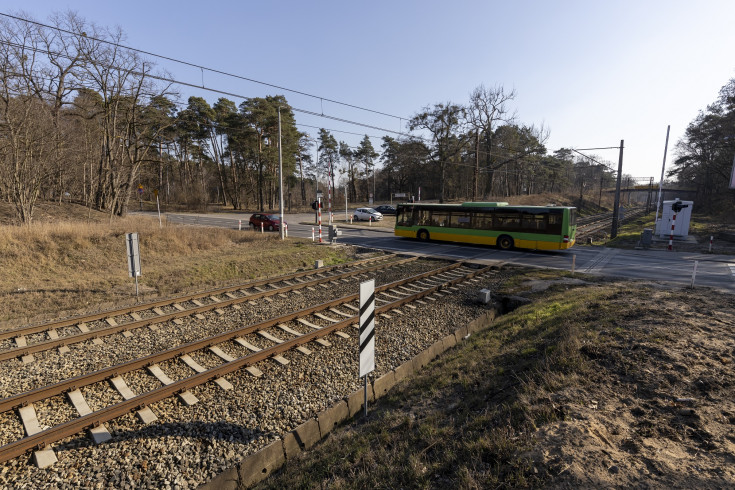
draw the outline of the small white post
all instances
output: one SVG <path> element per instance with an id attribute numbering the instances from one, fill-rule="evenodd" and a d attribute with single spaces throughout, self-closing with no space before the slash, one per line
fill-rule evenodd
<path id="1" fill-rule="evenodd" d="M 315 229 L 316 228 L 312 227 L 312 242 L 316 241 L 315 240 Z"/>
<path id="2" fill-rule="evenodd" d="M 288 227 L 287 223 L 284 223 L 284 227 L 285 237 L 288 237 Z"/>
<path id="3" fill-rule="evenodd" d="M 158 196 L 158 192 L 157 190 L 155 191 L 156 197 L 157 206 L 159 223 L 159 228 L 162 228 L 162 223 L 160 209 L 160 204 Z"/>
<path id="4" fill-rule="evenodd" d="M 261 229 L 261 233 L 265 232 L 264 231 L 264 226 L 262 222 L 261 221 L 261 226 L 260 224 Z"/>
<path id="5" fill-rule="evenodd" d="M 238 230 L 241 231 L 242 227 L 242 220 L 240 219 L 239 221 Z"/>
<path id="6" fill-rule="evenodd" d="M 698 260 L 695 260 L 694 262 L 693 273 L 692 272 L 691 286 L 690 286 L 693 290 L 697 270 L 698 266 Z"/>
<path id="7" fill-rule="evenodd" d="M 709 253 L 712 253 L 713 237 L 713 236 L 710 237 L 709 248 Z"/>

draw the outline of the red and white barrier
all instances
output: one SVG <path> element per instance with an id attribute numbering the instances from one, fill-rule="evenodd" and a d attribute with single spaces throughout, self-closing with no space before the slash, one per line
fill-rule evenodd
<path id="1" fill-rule="evenodd" d="M 322 223 L 321 206 L 318 205 L 318 217 L 319 237 L 319 243 L 322 243 Z"/>
<path id="2" fill-rule="evenodd" d="M 676 214 L 673 214 L 670 238 L 668 246 L 668 250 L 671 251 L 673 250 L 673 241 L 675 225 L 676 218 Z"/>

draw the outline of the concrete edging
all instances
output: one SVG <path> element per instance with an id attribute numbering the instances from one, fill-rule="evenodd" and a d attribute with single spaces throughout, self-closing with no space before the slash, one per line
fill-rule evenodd
<path id="1" fill-rule="evenodd" d="M 341 423 L 357 415 L 364 407 L 364 389 L 361 388 L 315 416 L 284 436 L 245 458 L 238 464 L 226 470 L 209 482 L 198 488 L 205 490 L 233 490 L 250 487 L 263 480 L 301 452 L 307 450 L 324 438 Z M 498 311 L 492 310 L 436 342 L 403 364 L 374 380 L 368 384 L 368 401 L 371 402 L 386 395 L 394 386 L 424 367 L 447 350 L 467 339 L 471 334 L 487 327 L 495 320 Z"/>

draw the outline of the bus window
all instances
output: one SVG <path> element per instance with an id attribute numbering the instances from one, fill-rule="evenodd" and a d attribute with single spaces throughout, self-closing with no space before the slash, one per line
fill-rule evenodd
<path id="1" fill-rule="evenodd" d="M 542 214 L 538 214 L 524 213 L 522 220 L 522 229 L 531 233 L 542 232 L 546 231 L 546 215 Z"/>
<path id="2" fill-rule="evenodd" d="M 430 226 L 430 210 L 426 209 L 418 209 L 415 214 L 414 218 L 414 223 L 418 226 Z"/>
<path id="3" fill-rule="evenodd" d="M 482 230 L 489 230 L 493 228 L 493 214 L 490 212 L 480 211 L 472 213 L 472 228 Z"/>
<path id="4" fill-rule="evenodd" d="M 499 230 L 507 230 L 509 231 L 518 230 L 521 226 L 520 212 L 507 212 L 499 212 L 495 214 L 494 227 Z"/>
<path id="5" fill-rule="evenodd" d="M 436 210 L 431 213 L 431 226 L 442 227 L 448 226 L 450 215 L 447 211 Z"/>
<path id="6" fill-rule="evenodd" d="M 562 214 L 553 213 L 548 215 L 548 232 L 551 234 L 561 234 L 562 222 L 563 217 Z"/>
<path id="7" fill-rule="evenodd" d="M 398 226 L 412 226 L 412 217 L 413 209 L 404 207 L 400 205 L 397 211 L 396 224 Z"/>
<path id="8" fill-rule="evenodd" d="M 456 211 L 451 214 L 449 226 L 453 228 L 471 228 L 471 213 L 467 212 Z"/>

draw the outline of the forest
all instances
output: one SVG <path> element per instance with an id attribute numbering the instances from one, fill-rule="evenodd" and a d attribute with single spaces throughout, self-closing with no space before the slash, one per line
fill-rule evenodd
<path id="1" fill-rule="evenodd" d="M 322 128 L 313 136 L 300 129 L 293 109 L 283 94 L 234 101 L 222 96 L 211 102 L 200 96 L 182 97 L 178 83 L 141 52 L 124 47 L 124 32 L 89 23 L 72 11 L 53 15 L 46 23 L 0 18 L 0 199 L 13 204 L 19 223 L 31 223 L 37 201 L 71 201 L 120 217 L 142 200 L 198 211 L 214 204 L 237 210 L 272 210 L 278 208 L 279 164 L 282 158 L 284 194 L 288 208 L 310 204 L 317 188 L 332 187 L 336 199 L 347 197 L 350 202 L 387 201 L 396 193 L 437 201 L 494 199 L 544 192 L 574 196 L 580 201 L 601 202 L 603 192 L 615 186 L 615 164 L 594 155 L 584 155 L 569 148 L 550 152 L 545 146 L 550 134 L 545 127 L 521 122 L 511 106 L 517 95 L 501 86 L 476 86 L 464 103 L 445 102 L 429 104 L 408 119 L 408 132 L 390 136 L 366 136 L 353 148 L 335 137 L 339 131 Z M 722 186 L 732 161 L 732 141 L 725 136 L 733 124 L 733 82 L 729 83 L 717 101 L 693 123 L 677 147 L 679 155 L 671 175 L 683 182 L 692 182 L 702 194 L 726 194 Z M 624 175 L 624 185 L 637 184 Z"/>

